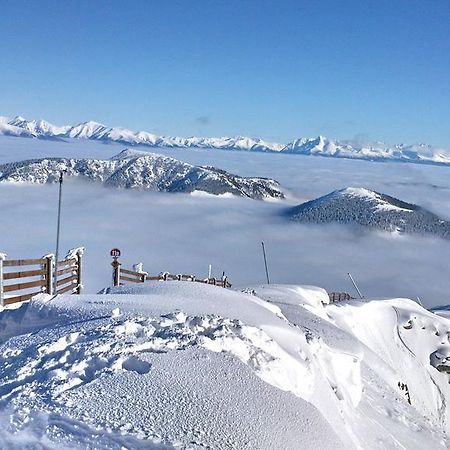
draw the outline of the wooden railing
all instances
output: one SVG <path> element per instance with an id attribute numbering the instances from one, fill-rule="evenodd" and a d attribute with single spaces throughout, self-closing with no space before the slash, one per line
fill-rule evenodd
<path id="1" fill-rule="evenodd" d="M 330 302 L 331 303 L 343 301 L 346 301 L 356 299 L 349 294 L 350 293 L 342 292 L 332 292 L 328 294 Z"/>
<path id="2" fill-rule="evenodd" d="M 7 259 L 6 254 L 0 254 L 0 305 L 6 305 L 29 300 L 34 296 L 40 293 L 55 294 L 69 293 L 78 294 L 81 292 L 82 284 L 81 280 L 82 274 L 82 250 L 77 248 L 77 251 L 55 265 L 53 255 L 48 255 L 44 257 L 36 259 Z"/>
<path id="3" fill-rule="evenodd" d="M 199 278 L 193 275 L 187 274 L 177 274 L 177 275 L 166 272 L 153 276 L 148 275 L 145 271 L 140 271 L 125 269 L 121 269 L 121 264 L 118 260 L 114 260 L 112 264 L 113 268 L 113 285 L 116 286 L 122 285 L 125 283 L 144 283 L 147 281 L 188 281 L 214 285 L 225 288 L 231 288 L 231 284 L 228 280 L 226 276 L 219 278 L 214 277 L 208 278 Z"/>

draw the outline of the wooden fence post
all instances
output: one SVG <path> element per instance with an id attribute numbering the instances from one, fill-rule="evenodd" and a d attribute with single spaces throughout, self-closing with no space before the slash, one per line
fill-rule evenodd
<path id="1" fill-rule="evenodd" d="M 76 255 L 77 263 L 77 284 L 76 293 L 81 295 L 81 291 L 83 287 L 82 282 L 82 260 L 83 252 L 80 250 L 78 250 Z"/>
<path id="2" fill-rule="evenodd" d="M 120 268 L 121 264 L 116 257 L 113 261 L 111 264 L 113 268 L 113 286 L 115 286 L 115 287 L 120 285 Z"/>
<path id="3" fill-rule="evenodd" d="M 4 299 L 3 280 L 3 262 L 7 255 L 3 253 L 0 253 L 0 305 L 3 306 L 4 306 Z"/>
<path id="4" fill-rule="evenodd" d="M 57 269 L 55 264 L 54 266 L 54 255 L 47 255 L 44 257 L 46 261 L 45 266 L 46 272 L 45 276 L 46 284 L 46 293 L 50 295 L 53 295 L 53 282 L 54 278 L 53 271 Z"/>

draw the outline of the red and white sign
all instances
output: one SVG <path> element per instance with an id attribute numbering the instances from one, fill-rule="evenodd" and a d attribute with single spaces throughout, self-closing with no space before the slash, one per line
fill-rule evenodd
<path id="1" fill-rule="evenodd" d="M 114 248 L 110 251 L 110 254 L 113 258 L 117 258 L 121 256 L 121 252 L 118 248 Z"/>

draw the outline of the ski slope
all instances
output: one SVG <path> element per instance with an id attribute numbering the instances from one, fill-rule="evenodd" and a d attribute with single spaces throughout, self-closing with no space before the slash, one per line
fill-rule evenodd
<path id="1" fill-rule="evenodd" d="M 0 448 L 35 448 L 39 445 L 49 448 L 162 448 L 202 449 L 395 448 L 448 448 L 448 408 L 450 393 L 448 374 L 439 371 L 431 364 L 430 355 L 450 349 L 448 336 L 450 320 L 433 314 L 408 299 L 354 301 L 327 305 L 328 297 L 324 289 L 308 286 L 280 285 L 251 286 L 243 291 L 227 290 L 218 287 L 185 282 L 148 282 L 145 286 L 112 288 L 106 294 L 50 297 L 42 294 L 27 304 L 0 312 L 1 404 Z M 406 384 L 411 403 L 400 386 Z"/>

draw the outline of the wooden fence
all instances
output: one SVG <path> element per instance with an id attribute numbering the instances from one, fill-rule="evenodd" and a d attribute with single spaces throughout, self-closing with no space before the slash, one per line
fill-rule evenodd
<path id="1" fill-rule="evenodd" d="M 58 261 L 55 266 L 54 255 L 50 255 L 36 259 L 7 259 L 5 254 L 0 254 L 0 302 L 1 306 L 29 300 L 34 296 L 40 293 L 55 294 L 71 293 L 72 294 L 80 294 L 82 287 L 82 250 L 77 248 L 77 251 L 68 255 L 64 260 Z"/>
<path id="2" fill-rule="evenodd" d="M 215 277 L 207 278 L 199 278 L 193 275 L 185 274 L 178 274 L 176 275 L 165 272 L 155 276 L 149 276 L 146 272 L 126 269 L 121 268 L 121 263 L 116 259 L 112 262 L 113 270 L 113 286 L 119 286 L 125 283 L 144 283 L 147 281 L 188 281 L 214 285 L 225 288 L 229 288 L 232 286 L 225 275 L 220 279 Z"/>
<path id="3" fill-rule="evenodd" d="M 346 301 L 356 299 L 349 294 L 350 293 L 342 292 L 332 292 L 328 294 L 330 302 L 331 303 L 335 302 Z"/>

